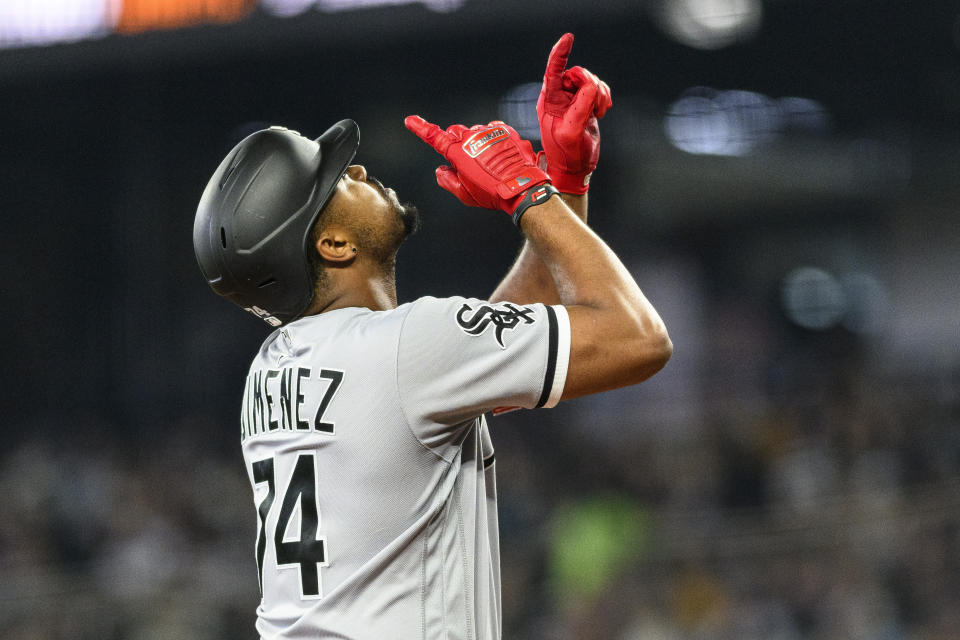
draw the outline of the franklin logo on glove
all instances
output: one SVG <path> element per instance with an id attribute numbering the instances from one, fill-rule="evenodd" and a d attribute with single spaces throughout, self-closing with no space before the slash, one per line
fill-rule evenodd
<path id="1" fill-rule="evenodd" d="M 476 158 L 487 149 L 491 146 L 509 137 L 509 131 L 505 128 L 500 126 L 492 129 L 482 130 L 476 133 L 466 140 L 463 145 L 463 150 L 472 158 Z"/>

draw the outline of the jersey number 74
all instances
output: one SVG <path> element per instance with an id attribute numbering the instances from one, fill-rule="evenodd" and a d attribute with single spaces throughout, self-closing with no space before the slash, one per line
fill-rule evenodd
<path id="1" fill-rule="evenodd" d="M 317 536 L 320 518 L 317 500 L 317 485 L 314 454 L 304 453 L 299 455 L 281 501 L 277 523 L 272 535 L 278 569 L 297 569 L 300 580 L 300 599 L 316 599 L 322 597 L 321 582 L 319 568 L 328 565 L 325 536 Z M 258 506 L 259 528 L 256 551 L 260 590 L 263 591 L 263 568 L 267 539 L 267 518 L 276 496 L 274 457 L 252 463 L 254 484 L 267 483 L 268 493 Z M 299 504 L 300 514 L 300 530 L 297 540 L 284 539 L 294 508 Z"/>

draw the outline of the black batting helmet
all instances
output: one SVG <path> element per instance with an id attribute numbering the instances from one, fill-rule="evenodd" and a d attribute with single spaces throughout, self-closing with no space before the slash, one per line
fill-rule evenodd
<path id="1" fill-rule="evenodd" d="M 273 127 L 253 133 L 238 144 L 221 163 L 206 186 L 196 213 L 193 236 L 196 257 L 207 282 L 216 292 L 275 327 L 295 319 L 305 312 L 313 300 L 314 286 L 308 256 L 310 231 L 356 153 L 359 143 L 359 128 L 353 120 L 345 119 L 332 126 L 315 141 L 282 127 Z"/>

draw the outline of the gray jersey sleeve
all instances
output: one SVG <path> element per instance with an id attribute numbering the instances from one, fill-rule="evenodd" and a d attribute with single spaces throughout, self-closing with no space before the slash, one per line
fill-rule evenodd
<path id="1" fill-rule="evenodd" d="M 531 408 L 556 406 L 565 383 L 570 343 L 569 319 L 564 307 L 539 304 L 521 305 L 455 297 L 441 299 L 426 297 L 412 303 L 401 330 L 398 352 L 397 375 L 400 398 L 411 425 L 455 425 L 497 407 L 512 406 Z M 442 438 L 443 434 L 417 433 L 423 439 Z"/>

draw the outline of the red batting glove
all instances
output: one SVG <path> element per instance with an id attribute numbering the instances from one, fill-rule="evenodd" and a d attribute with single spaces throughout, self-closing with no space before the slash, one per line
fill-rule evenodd
<path id="1" fill-rule="evenodd" d="M 406 127 L 448 160 L 452 166 L 439 166 L 436 171 L 437 182 L 441 187 L 450 192 L 466 205 L 502 210 L 513 216 L 524 197 L 531 188 L 549 181 L 549 176 L 537 166 L 537 157 L 528 141 L 522 139 L 513 128 L 500 121 L 468 128 L 462 125 L 453 125 L 444 130 L 418 116 L 408 116 L 405 120 Z"/>
<path id="2" fill-rule="evenodd" d="M 597 166 L 600 140 L 598 121 L 613 104 L 609 86 L 587 70 L 577 66 L 565 70 L 574 39 L 572 34 L 566 33 L 555 44 L 550 53 L 537 106 L 537 111 L 547 169 L 553 183 L 561 192 L 583 194 L 588 191 L 590 176 Z"/>

